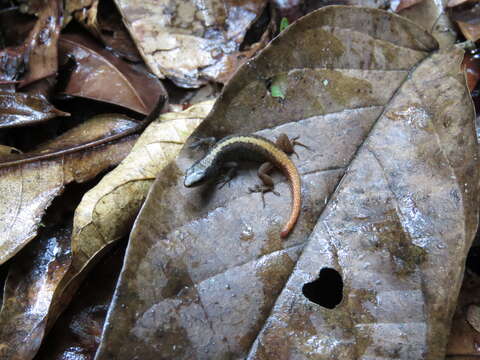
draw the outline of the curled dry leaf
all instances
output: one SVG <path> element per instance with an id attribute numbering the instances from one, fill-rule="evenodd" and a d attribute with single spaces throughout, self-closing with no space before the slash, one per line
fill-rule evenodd
<path id="1" fill-rule="evenodd" d="M 430 32 L 435 38 L 439 42 L 440 48 L 449 48 L 456 40 L 456 33 L 454 25 L 445 11 L 447 0 L 423 0 L 414 6 L 399 11 L 399 15 L 407 18 Z"/>
<path id="2" fill-rule="evenodd" d="M 54 290 L 58 282 L 65 273 L 70 263 L 70 245 L 71 225 L 62 228 L 46 230 L 16 258 L 10 267 L 5 287 L 4 300 L 0 313 L 0 355 L 2 359 L 32 359 L 37 351 L 43 337 L 45 329 L 45 319 Z"/>
<path id="3" fill-rule="evenodd" d="M 92 178 L 102 171 L 120 162 L 128 153 L 133 145 L 136 136 L 127 137 L 116 142 L 67 154 L 61 155 L 45 160 L 28 161 L 30 156 L 33 160 L 37 155 L 58 151 L 62 146 L 66 146 L 65 151 L 79 144 L 86 143 L 98 139 L 99 133 L 103 131 L 108 134 L 135 128 L 137 123 L 122 116 L 115 116 L 107 117 L 103 115 L 91 119 L 78 127 L 74 128 L 47 145 L 39 147 L 38 152 L 14 156 L 20 160 L 16 163 L 14 159 L 9 162 L 10 166 L 0 168 L 0 203 L 0 264 L 8 260 L 29 242 L 36 235 L 38 227 L 45 210 L 54 198 L 61 193 L 65 185 L 73 181 L 82 182 Z"/>
<path id="4" fill-rule="evenodd" d="M 61 57 L 65 63 L 68 56 L 73 56 L 76 65 L 63 92 L 67 94 L 106 102 L 125 107 L 143 114 L 148 114 L 155 107 L 157 100 L 160 96 L 166 97 L 166 92 L 161 83 L 156 77 L 146 71 L 143 66 L 129 64 L 116 57 L 88 37 L 74 34 L 61 36 L 59 45 Z"/>
<path id="5" fill-rule="evenodd" d="M 280 133 L 296 136 L 311 149 L 298 148 L 299 159 L 293 158 L 302 177 L 302 213 L 294 230 L 286 240 L 280 239 L 280 230 L 290 210 L 288 184 L 276 184 L 281 197 L 267 195 L 264 209 L 259 195 L 247 194 L 247 189 L 257 182 L 253 171 L 243 172 L 222 190 L 209 185 L 189 190 L 182 185 L 184 172 L 201 154 L 185 146 L 177 158 L 158 176 L 135 223 L 125 261 L 95 360 L 143 358 L 207 359 L 218 358 L 277 359 L 364 359 L 381 358 L 441 359 L 444 355 L 449 325 L 463 272 L 463 265 L 477 225 L 478 163 L 474 113 L 461 68 L 462 50 L 437 53 L 437 42 L 426 31 L 405 19 L 383 11 L 353 7 L 326 7 L 293 23 L 258 56 L 243 66 L 226 86 L 213 110 L 192 136 L 202 137 L 254 132 L 272 139 Z M 268 85 L 281 74 L 285 74 L 284 100 L 270 96 Z M 329 294 L 336 291 L 340 298 L 334 303 L 328 303 Z M 333 283 L 318 278 L 322 268 L 322 274 L 330 274 Z"/>
<path id="6" fill-rule="evenodd" d="M 115 0 L 125 23 L 141 54 L 152 71 L 161 78 L 167 77 L 179 86 L 186 87 L 198 87 L 210 81 L 225 82 L 242 62 L 245 57 L 250 57 L 257 50 L 255 46 L 243 53 L 239 51 L 247 31 L 264 10 L 267 3 L 265 0 L 250 0 L 239 2 L 231 0 L 221 0 L 217 2 L 205 2 L 199 3 L 195 1 L 171 2 L 160 3 L 155 0 L 148 0 L 143 2 L 128 0 Z M 264 38 L 259 41 L 264 44 L 268 39 Z"/>
<path id="7" fill-rule="evenodd" d="M 0 91 L 0 129 L 10 127 L 23 126 L 48 120 L 58 116 L 68 116 L 71 114 L 56 109 L 43 95 L 15 92 Z"/>

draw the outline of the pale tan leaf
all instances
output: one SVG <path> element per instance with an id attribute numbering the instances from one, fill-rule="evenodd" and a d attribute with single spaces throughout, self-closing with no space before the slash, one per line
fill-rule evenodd
<path id="1" fill-rule="evenodd" d="M 25 162 L 26 156 L 34 156 L 62 149 L 67 149 L 75 144 L 87 143 L 100 137 L 103 132 L 109 134 L 122 132 L 136 127 L 136 123 L 121 116 L 111 116 L 107 118 L 103 115 L 91 119 L 78 127 L 67 132 L 52 142 L 40 147 L 35 154 L 23 154 L 17 165 L 12 161 L 13 165 L 0 168 L 0 263 L 4 263 L 35 237 L 40 222 L 45 210 L 56 196 L 61 193 L 65 185 L 73 181 L 81 182 L 90 179 L 109 167 L 118 163 L 127 155 L 134 143 L 136 136 L 132 136 L 113 143 L 58 156 L 48 160 L 40 160 Z"/>
<path id="2" fill-rule="evenodd" d="M 115 0 L 117 5 L 123 17 L 124 22 L 139 50 L 152 72 L 161 78 L 167 77 L 178 85 L 185 87 L 197 87 L 210 81 L 225 82 L 242 62 L 242 58 L 248 57 L 252 55 L 251 51 L 240 52 L 239 50 L 247 31 L 261 14 L 267 4 L 266 0 L 250 0 L 241 2 L 230 0 L 221 0 L 217 2 L 198 2 L 190 0 L 178 2 L 159 2 L 155 0 L 140 1 L 136 0 Z M 264 44 L 267 39 L 263 38 L 258 42 Z M 253 45 L 252 52 L 257 50 Z"/>

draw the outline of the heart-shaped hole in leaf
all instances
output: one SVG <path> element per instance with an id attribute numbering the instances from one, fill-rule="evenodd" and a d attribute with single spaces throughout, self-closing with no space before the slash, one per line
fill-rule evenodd
<path id="1" fill-rule="evenodd" d="M 343 281 L 339 272 L 332 268 L 322 268 L 317 279 L 303 285 L 302 290 L 303 295 L 313 302 L 329 309 L 333 309 L 342 301 L 343 295 Z"/>

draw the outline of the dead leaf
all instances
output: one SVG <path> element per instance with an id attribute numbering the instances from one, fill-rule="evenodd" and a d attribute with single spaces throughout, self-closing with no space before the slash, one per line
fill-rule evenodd
<path id="1" fill-rule="evenodd" d="M 447 4 L 447 7 L 454 7 L 468 2 L 472 2 L 472 1 L 472 0 L 453 0 L 449 0 Z M 473 0 L 473 1 L 476 1 L 478 0 Z"/>
<path id="2" fill-rule="evenodd" d="M 63 228 L 56 228 L 45 231 L 33 242 L 15 259 L 10 268 L 5 287 L 3 307 L 0 312 L 0 354 L 3 359 L 32 359 L 37 351 L 43 337 L 45 329 L 45 315 L 48 310 L 55 287 L 66 271 L 70 262 L 70 245 L 71 225 Z"/>
<path id="3" fill-rule="evenodd" d="M 0 196 L 0 264 L 12 257 L 32 239 L 36 236 L 38 226 L 47 207 L 56 196 L 61 193 L 65 185 L 73 181 L 80 182 L 90 179 L 99 173 L 121 161 L 131 149 L 137 136 L 130 136 L 113 143 L 93 148 L 87 147 L 81 151 L 74 148 L 79 144 L 88 144 L 98 139 L 98 129 L 106 132 L 108 137 L 112 132 L 116 135 L 120 135 L 137 128 L 137 123 L 119 115 L 108 118 L 104 116 L 95 117 L 80 126 L 69 131 L 47 145 L 39 147 L 38 152 L 13 156 L 9 163 L 5 162 L 1 165 L 11 164 L 12 165 L 0 168 L 0 192 L 5 195 Z M 108 130 L 105 130 L 106 122 Z"/>
<path id="4" fill-rule="evenodd" d="M 464 6 L 451 9 L 451 19 L 456 22 L 462 33 L 467 40 L 473 41 L 477 41 L 480 37 L 480 9 L 476 3 L 471 3 Z"/>
<path id="5" fill-rule="evenodd" d="M 471 93 L 474 90 L 480 78 L 480 54 L 472 54 L 466 53 L 463 61 L 462 65 L 464 69 L 467 81 L 467 85 Z"/>
<path id="6" fill-rule="evenodd" d="M 56 73 L 58 66 L 58 40 L 62 23 L 63 5 L 63 1 L 57 0 L 41 0 L 32 2 L 39 8 L 31 11 L 39 11 L 37 22 L 25 42 L 27 71 L 22 81 L 22 87 L 33 82 L 44 78 Z"/>
<path id="7" fill-rule="evenodd" d="M 88 272 L 116 241 L 128 234 L 131 225 L 158 171 L 162 170 L 177 154 L 185 140 L 208 112 L 212 105 L 211 100 L 194 106 L 181 113 L 168 113 L 163 115 L 146 130 L 132 152 L 119 167 L 104 177 L 100 183 L 85 195 L 77 209 L 74 219 L 74 229 L 72 239 L 72 263 L 69 269 L 55 290 L 50 311 L 48 328 L 52 325 L 54 320 L 69 302 Z"/>
<path id="8" fill-rule="evenodd" d="M 447 49 L 455 43 L 457 36 L 454 25 L 445 11 L 447 0 L 423 0 L 414 6 L 399 11 L 399 15 L 407 18 L 422 27 L 428 30 L 435 38 L 439 42 L 440 48 L 444 48 Z"/>
<path id="9" fill-rule="evenodd" d="M 478 161 L 473 109 L 461 68 L 462 50 L 437 53 L 437 43 L 425 30 L 400 17 L 378 10 L 349 7 L 326 7 L 293 23 L 259 55 L 241 68 L 226 87 L 209 116 L 192 135 L 199 137 L 254 133 L 273 139 L 279 132 L 298 137 L 310 150 L 298 148 L 299 159 L 293 158 L 302 176 L 302 213 L 294 230 L 284 242 L 279 232 L 291 208 L 287 183 L 276 184 L 281 196 L 266 196 L 266 208 L 261 206 L 261 197 L 246 193 L 249 186 L 257 183 L 254 169 L 242 172 L 227 186 L 217 190 L 214 185 L 188 189 L 183 186 L 184 172 L 202 155 L 184 146 L 178 157 L 158 176 L 135 222 L 120 279 L 108 314 L 96 360 L 143 358 L 207 359 L 218 358 L 274 359 L 309 358 L 342 359 L 403 358 L 414 359 L 440 359 L 444 356 L 450 321 L 461 281 L 465 257 L 477 227 L 478 193 Z M 287 74 L 284 100 L 270 97 L 268 85 L 280 74 Z"/>
<path id="10" fill-rule="evenodd" d="M 51 119 L 60 116 L 69 116 L 70 114 L 57 109 L 42 95 L 16 92 L 10 92 L 0 91 L 0 129 L 3 128 L 29 125 Z"/>
<path id="11" fill-rule="evenodd" d="M 251 50 L 243 54 L 239 50 L 247 31 L 264 10 L 268 1 L 260 0 L 251 0 L 239 2 L 228 0 L 223 0 L 216 3 L 207 2 L 199 3 L 194 1 L 158 3 L 154 0 L 139 2 L 128 0 L 116 0 L 115 2 L 121 13 L 125 24 L 149 68 L 160 78 L 167 77 L 177 85 L 183 87 L 198 87 L 210 81 L 225 82 L 242 62 L 242 58 L 252 56 Z M 266 38 L 259 41 L 264 45 Z M 254 51 L 259 50 L 252 46 Z"/>
<path id="12" fill-rule="evenodd" d="M 447 355 L 446 359 L 452 360 L 457 359 L 469 359 L 468 356 L 477 359 L 480 354 L 480 332 L 477 331 L 468 320 L 468 313 L 472 305 L 478 308 L 480 295 L 480 277 L 474 273 L 467 270 L 465 274 L 456 309 L 453 319 L 451 332 L 447 349 Z"/>
<path id="13" fill-rule="evenodd" d="M 60 48 L 60 55 L 65 63 L 68 56 L 73 56 L 77 64 L 71 75 L 67 85 L 63 92 L 67 94 L 106 102 L 125 107 L 143 114 L 148 114 L 155 107 L 157 100 L 160 96 L 166 97 L 166 92 L 161 83 L 156 77 L 146 71 L 143 66 L 129 64 L 117 58 L 87 37 L 74 34 L 61 35 L 59 44 Z"/>
<path id="14" fill-rule="evenodd" d="M 13 154 L 18 154 L 22 153 L 20 150 L 13 147 L 4 145 L 0 145 L 0 159 L 9 156 Z"/>
<path id="15" fill-rule="evenodd" d="M 120 56 L 132 62 L 138 62 L 142 61 L 141 56 L 125 26 L 122 21 L 121 15 L 112 0 L 99 2 L 98 0 L 94 0 L 89 6 L 75 12 L 74 15 L 76 20 L 86 28 L 89 32 L 106 46 Z"/>
<path id="16" fill-rule="evenodd" d="M 425 0 L 400 0 L 399 4 L 398 5 L 394 11 L 399 12 L 402 10 L 406 9 L 415 5 Z"/>
<path id="17" fill-rule="evenodd" d="M 35 359 L 36 360 L 93 359 L 97 347 L 100 341 L 103 324 L 108 308 L 123 261 L 125 246 L 120 246 L 106 256 L 104 260 L 92 270 L 92 275 L 81 287 L 72 303 L 58 320 L 44 341 Z"/>
<path id="18" fill-rule="evenodd" d="M 214 101 L 205 101 L 179 113 L 168 113 L 163 115 L 146 129 L 135 145 L 131 152 L 117 168 L 105 176 L 95 187 L 85 194 L 75 213 L 72 243 L 75 271 L 80 272 L 83 267 L 106 246 L 126 236 L 145 198 L 147 193 L 157 174 L 171 161 L 176 157 L 185 141 L 198 125 L 208 115 Z"/>

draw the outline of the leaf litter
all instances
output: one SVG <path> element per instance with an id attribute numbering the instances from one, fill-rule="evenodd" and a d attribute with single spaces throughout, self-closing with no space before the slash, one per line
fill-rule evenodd
<path id="1" fill-rule="evenodd" d="M 313 13 L 292 24 L 257 57 L 242 67 L 228 83 L 213 110 L 186 145 L 196 137 L 220 137 L 238 133 L 256 133 L 271 138 L 281 132 L 298 137 L 313 150 L 298 149 L 299 159 L 294 159 L 303 179 L 303 207 L 299 223 L 286 241 L 280 240 L 279 229 L 290 208 L 285 182 L 276 185 L 282 197 L 267 196 L 267 207 L 261 208 L 260 199 L 245 192 L 256 181 L 251 167 L 243 170 L 230 186 L 220 190 L 208 185 L 194 190 L 183 188 L 183 173 L 201 155 L 185 146 L 177 159 L 166 168 L 156 180 L 135 223 L 121 276 L 108 315 L 96 360 L 161 357 L 178 358 L 245 357 L 249 359 L 309 358 L 320 354 L 326 358 L 356 359 L 377 357 L 438 359 L 445 355 L 451 317 L 461 283 L 465 259 L 477 227 L 478 156 L 473 110 L 461 67 L 463 50 L 438 51 L 438 42 L 423 29 L 406 20 L 386 12 L 364 8 L 328 7 Z M 272 78 L 283 74 L 287 77 L 285 97 L 282 101 L 268 93 Z M 327 305 L 328 291 L 342 288 L 339 302 Z M 316 290 L 317 298 L 305 291 L 305 287 Z"/>

